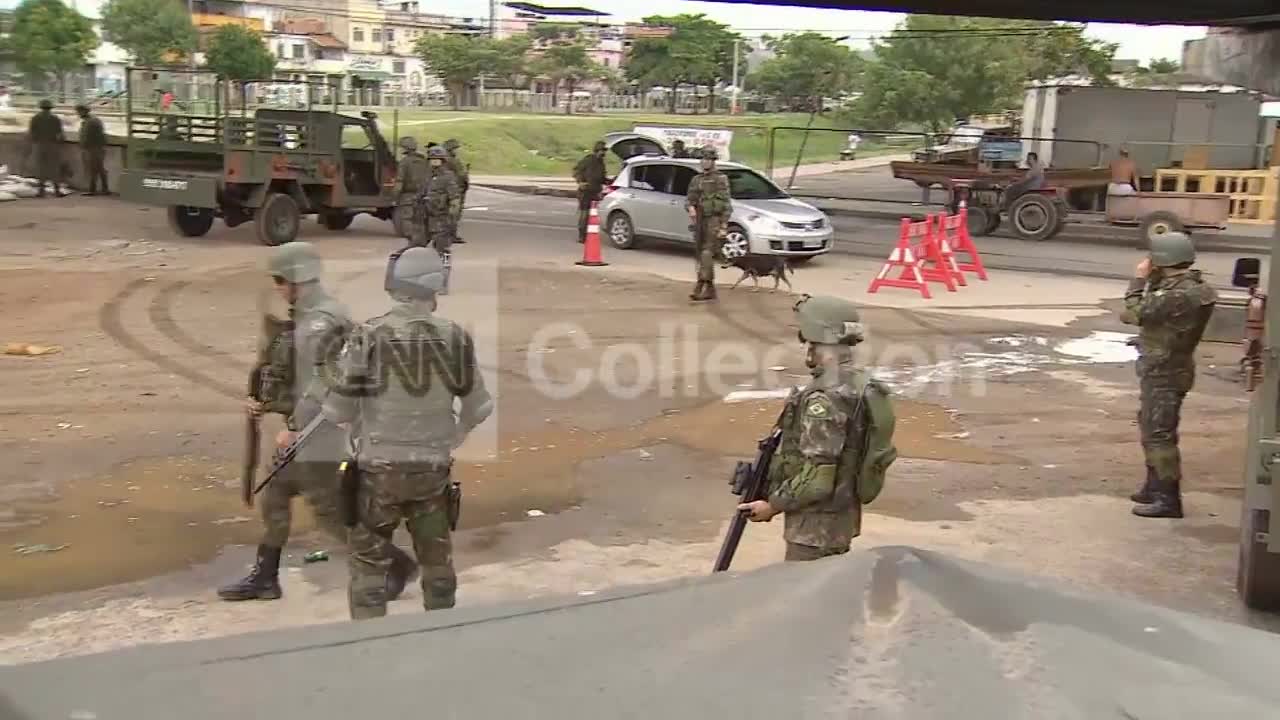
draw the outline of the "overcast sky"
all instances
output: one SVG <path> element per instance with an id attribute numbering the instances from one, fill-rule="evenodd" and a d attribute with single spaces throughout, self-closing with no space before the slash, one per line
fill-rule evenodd
<path id="1" fill-rule="evenodd" d="M 775 34 L 786 31 L 811 30 L 863 38 L 888 32 L 902 19 L 903 15 L 891 13 L 833 10 L 731 3 L 701 2 L 686 0 L 542 0 L 539 5 L 582 6 L 610 13 L 615 20 L 638 20 L 642 17 L 655 14 L 703 13 L 751 36 L 771 31 Z M 1106 41 L 1119 43 L 1118 58 L 1131 58 L 1146 61 L 1155 58 L 1180 59 L 1183 41 L 1204 36 L 1204 28 L 1173 26 L 1137 26 L 1093 23 L 1088 26 L 1087 35 Z M 424 11 L 449 15 L 481 18 L 488 16 L 489 0 L 420 0 Z"/>

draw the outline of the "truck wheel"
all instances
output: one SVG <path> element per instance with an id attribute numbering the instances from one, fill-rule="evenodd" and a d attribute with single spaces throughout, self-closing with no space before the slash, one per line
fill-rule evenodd
<path id="1" fill-rule="evenodd" d="M 1142 249 L 1149 249 L 1152 240 L 1162 235 L 1177 232 L 1185 232 L 1185 228 L 1180 218 L 1174 213 L 1166 211 L 1155 211 L 1144 217 L 1140 226 L 1140 237 L 1143 244 Z"/>
<path id="2" fill-rule="evenodd" d="M 1059 201 L 1055 204 L 1058 213 L 1056 222 L 1053 230 L 1049 236 L 1050 239 L 1060 234 L 1067 224 L 1068 217 L 1070 212 L 1070 208 L 1066 202 Z"/>
<path id="3" fill-rule="evenodd" d="M 1024 195 L 1015 201 L 1009 211 L 1009 224 L 1015 234 L 1019 239 L 1031 241 L 1042 241 L 1048 239 L 1057 227 L 1059 214 L 1057 204 L 1051 199 L 1039 194 L 1032 193 Z"/>
<path id="4" fill-rule="evenodd" d="M 323 214 L 321 218 L 322 223 L 328 230 L 335 231 L 347 230 L 354 220 L 354 215 L 337 211 L 331 211 Z"/>
<path id="5" fill-rule="evenodd" d="M 263 245 L 274 246 L 293 241 L 297 236 L 300 224 L 300 210 L 295 200 L 289 195 L 282 193 L 269 193 L 255 215 L 255 226 L 258 239 Z"/>
<path id="6" fill-rule="evenodd" d="M 988 236 L 994 229 L 989 229 L 992 223 L 992 219 L 993 211 L 980 207 L 971 207 L 966 209 L 966 222 L 968 231 L 971 236 Z M 998 226 L 999 218 L 998 213 L 995 213 L 995 221 Z"/>
<path id="7" fill-rule="evenodd" d="M 190 207 L 192 206 L 170 206 L 168 210 L 168 220 L 171 228 L 180 235 L 186 237 L 200 237 L 206 234 L 212 227 L 214 220 L 214 213 L 212 209 Z"/>
<path id="8" fill-rule="evenodd" d="M 1280 610 L 1280 555 L 1268 551 L 1266 539 L 1260 539 L 1260 535 L 1269 531 L 1270 510 L 1251 509 L 1246 505 L 1243 513 L 1238 563 L 1237 590 L 1244 604 L 1251 609 L 1262 610 Z"/>

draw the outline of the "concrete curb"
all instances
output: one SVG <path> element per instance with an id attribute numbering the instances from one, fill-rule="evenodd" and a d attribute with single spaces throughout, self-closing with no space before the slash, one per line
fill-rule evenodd
<path id="1" fill-rule="evenodd" d="M 566 188 L 559 188 L 543 186 L 517 185 L 512 185 L 492 183 L 476 183 L 476 187 L 483 187 L 491 189 L 530 195 L 565 197 L 571 198 L 576 197 L 576 191 Z"/>

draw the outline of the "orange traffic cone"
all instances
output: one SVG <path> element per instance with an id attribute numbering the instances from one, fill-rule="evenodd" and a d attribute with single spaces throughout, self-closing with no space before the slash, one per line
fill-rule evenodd
<path id="1" fill-rule="evenodd" d="M 583 259 L 575 264 L 583 266 L 604 266 L 609 265 L 602 258 L 599 231 L 598 203 L 592 200 L 583 250 Z"/>

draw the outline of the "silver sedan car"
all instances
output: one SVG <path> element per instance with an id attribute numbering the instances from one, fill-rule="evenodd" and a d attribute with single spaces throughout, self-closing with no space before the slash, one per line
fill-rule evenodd
<path id="1" fill-rule="evenodd" d="M 727 259 L 748 254 L 782 255 L 801 261 L 829 252 L 833 242 L 833 231 L 829 219 L 822 211 L 790 197 L 764 176 L 739 163 L 718 162 L 717 166 L 729 179 L 733 208 L 722 252 Z M 684 202 L 689 182 L 700 171 L 699 160 L 673 158 L 660 155 L 635 155 L 625 160 L 622 170 L 607 188 L 598 208 L 603 234 L 615 248 L 633 249 L 644 238 L 693 243 Z"/>

